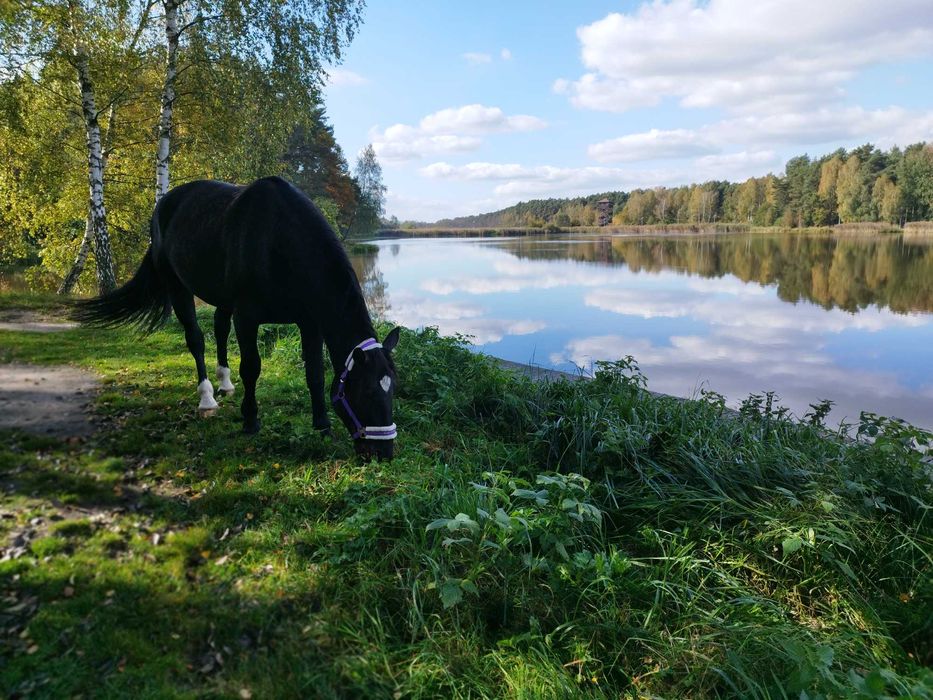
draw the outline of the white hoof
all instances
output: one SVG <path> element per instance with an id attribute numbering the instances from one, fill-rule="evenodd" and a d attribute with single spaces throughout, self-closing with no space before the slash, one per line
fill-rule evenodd
<path id="1" fill-rule="evenodd" d="M 214 398 L 213 386 L 209 380 L 205 379 L 198 386 L 200 398 L 198 409 L 199 415 L 203 417 L 213 416 L 217 411 L 219 405 Z"/>
<path id="2" fill-rule="evenodd" d="M 231 371 L 229 367 L 217 366 L 216 373 L 217 379 L 219 380 L 218 393 L 224 396 L 229 396 L 233 394 L 235 387 L 230 379 Z"/>

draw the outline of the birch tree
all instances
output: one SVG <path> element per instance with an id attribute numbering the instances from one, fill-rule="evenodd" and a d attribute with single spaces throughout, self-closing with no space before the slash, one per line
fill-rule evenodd
<path id="1" fill-rule="evenodd" d="M 359 154 L 354 171 L 354 176 L 360 192 L 359 198 L 358 211 L 352 226 L 353 233 L 360 235 L 371 233 L 379 226 L 380 218 L 384 212 L 385 194 L 387 189 L 383 183 L 381 166 L 378 162 L 373 146 L 369 144 Z"/>
<path id="2" fill-rule="evenodd" d="M 309 96 L 313 103 L 323 83 L 323 66 L 340 60 L 343 49 L 352 39 L 361 21 L 364 0 L 286 0 L 271 3 L 260 0 L 162 0 L 165 56 L 165 69 L 161 93 L 156 156 L 156 202 L 169 190 L 174 116 L 179 81 L 184 71 L 199 60 L 204 63 L 240 62 L 245 65 L 259 67 L 276 87 L 276 98 L 287 103 L 309 105 Z M 178 65 L 184 58 L 184 43 L 189 32 L 200 50 L 191 52 L 188 65 Z"/>
<path id="3" fill-rule="evenodd" d="M 102 295 L 116 288 L 116 282 L 104 198 L 104 162 L 99 114 L 94 86 L 91 76 L 88 53 L 83 36 L 84 8 L 78 6 L 77 2 L 71 0 L 68 7 L 69 17 L 70 41 L 72 45 L 72 64 L 76 71 L 81 98 L 81 107 L 86 133 L 89 190 L 88 217 L 85 238 L 90 240 L 92 234 L 95 248 L 98 288 Z M 80 257 L 83 250 L 85 258 L 88 246 L 83 243 L 75 267 L 83 268 L 84 258 Z M 65 282 L 73 277 L 70 273 Z"/>
<path id="4" fill-rule="evenodd" d="M 54 93 L 61 100 L 63 111 L 79 114 L 83 125 L 87 185 L 86 224 L 73 263 L 60 288 L 63 293 L 70 292 L 77 280 L 92 249 L 96 263 L 98 288 L 102 293 L 114 289 L 116 282 L 105 192 L 108 136 L 112 131 L 117 103 L 127 93 L 124 88 L 106 90 L 107 94 L 102 100 L 98 86 L 102 76 L 111 88 L 124 82 L 121 78 L 127 66 L 127 43 L 135 45 L 145 26 L 145 18 L 152 3 L 130 3 L 121 1 L 69 0 L 65 2 L 41 2 L 17 3 L 0 15 L 0 29 L 5 59 L 0 65 L 0 77 L 19 77 L 33 81 Z M 60 66 L 67 66 L 72 73 L 76 90 L 60 90 L 54 75 Z M 127 33 L 124 29 L 128 25 L 136 26 L 136 31 Z"/>

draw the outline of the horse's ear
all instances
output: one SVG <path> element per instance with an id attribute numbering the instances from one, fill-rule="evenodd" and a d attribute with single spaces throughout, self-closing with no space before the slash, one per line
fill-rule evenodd
<path id="1" fill-rule="evenodd" d="M 400 327 L 396 327 L 388 333 L 382 342 L 383 347 L 386 352 L 391 352 L 396 346 L 399 340 L 400 331 Z"/>

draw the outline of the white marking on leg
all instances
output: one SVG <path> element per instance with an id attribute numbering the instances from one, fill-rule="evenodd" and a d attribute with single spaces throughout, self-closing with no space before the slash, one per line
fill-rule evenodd
<path id="1" fill-rule="evenodd" d="M 198 385 L 198 390 L 200 397 L 200 402 L 198 408 L 200 415 L 205 416 L 210 416 L 214 414 L 219 407 L 214 398 L 214 391 L 211 383 L 207 378 Z"/>
<path id="2" fill-rule="evenodd" d="M 218 391 L 223 395 L 233 395 L 235 388 L 234 384 L 230 381 L 231 372 L 230 368 L 217 365 L 216 374 L 219 384 Z"/>
<path id="3" fill-rule="evenodd" d="M 384 392 L 388 393 L 390 389 L 392 382 L 391 378 L 387 375 L 380 380 L 380 385 L 384 391 Z"/>

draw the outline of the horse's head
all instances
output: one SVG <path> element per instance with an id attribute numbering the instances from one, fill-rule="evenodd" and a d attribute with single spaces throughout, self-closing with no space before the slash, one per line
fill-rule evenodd
<path id="1" fill-rule="evenodd" d="M 380 344 L 375 338 L 367 339 L 355 347 L 346 361 L 343 371 L 335 377 L 331 393 L 336 412 L 353 437 L 356 452 L 367 460 L 376 456 L 380 461 L 392 459 L 396 430 L 392 418 L 392 408 L 396 379 L 396 371 L 390 354 L 399 340 L 399 328 L 395 327 Z"/>

